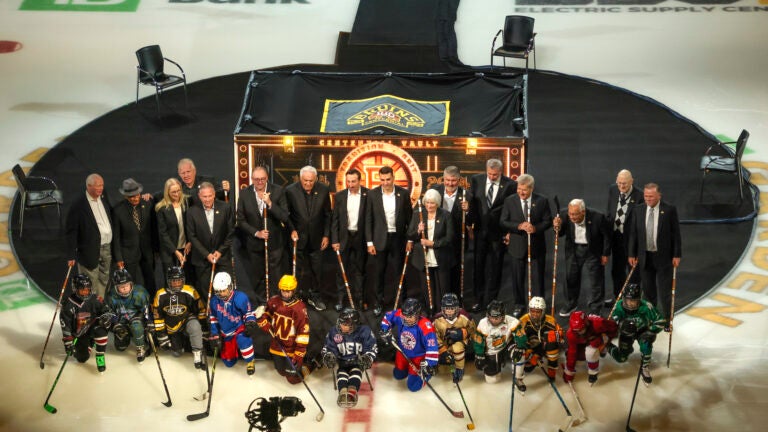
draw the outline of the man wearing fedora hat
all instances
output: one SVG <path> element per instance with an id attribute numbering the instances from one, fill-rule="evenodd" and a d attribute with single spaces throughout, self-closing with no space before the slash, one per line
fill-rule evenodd
<path id="1" fill-rule="evenodd" d="M 142 185 L 132 178 L 124 179 L 118 191 L 126 198 L 113 207 L 113 231 L 112 254 L 119 268 L 124 268 L 136 278 L 137 282 L 145 287 L 152 297 L 157 289 L 154 278 L 154 252 L 158 251 L 154 206 L 152 201 L 143 200 L 141 196 L 143 189 Z"/>

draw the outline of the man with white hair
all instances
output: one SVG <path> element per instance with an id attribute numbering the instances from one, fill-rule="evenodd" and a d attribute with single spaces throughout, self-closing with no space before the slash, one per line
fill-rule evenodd
<path id="1" fill-rule="evenodd" d="M 626 279 L 629 267 L 627 257 L 628 240 L 629 234 L 628 228 L 634 208 L 639 204 L 643 203 L 643 192 L 633 184 L 633 178 L 631 172 L 623 168 L 617 175 L 616 182 L 609 187 L 608 203 L 605 215 L 612 226 L 611 246 L 612 252 L 611 275 L 613 286 L 613 295 L 604 301 L 609 306 L 617 297 Z M 632 275 L 633 281 L 639 281 L 641 272 L 637 271 Z"/>

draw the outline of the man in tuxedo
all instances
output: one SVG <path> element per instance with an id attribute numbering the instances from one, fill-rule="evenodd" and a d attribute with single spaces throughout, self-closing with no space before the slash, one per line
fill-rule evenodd
<path id="1" fill-rule="evenodd" d="M 623 169 L 618 173 L 615 184 L 609 186 L 608 202 L 606 214 L 609 222 L 612 226 L 611 245 L 612 258 L 611 271 L 613 294 L 605 300 L 606 306 L 610 306 L 618 296 L 625 282 L 628 272 L 627 252 L 629 232 L 625 228 L 631 226 L 630 222 L 632 214 L 634 208 L 643 201 L 643 194 L 641 190 L 633 185 L 633 177 L 629 170 Z M 640 281 L 639 272 L 635 270 L 632 277 L 632 281 Z"/>
<path id="2" fill-rule="evenodd" d="M 567 210 L 556 216 L 552 224 L 561 236 L 565 236 L 565 246 L 566 286 L 565 294 L 566 302 L 559 314 L 564 317 L 568 316 L 577 309 L 581 288 L 582 274 L 586 274 L 588 291 L 588 310 L 590 314 L 600 315 L 602 303 L 604 286 L 604 267 L 607 263 L 611 250 L 611 234 L 608 222 L 603 214 L 591 209 L 587 209 L 582 199 L 573 199 L 569 204 Z"/>
<path id="3" fill-rule="evenodd" d="M 211 283 L 212 267 L 215 262 L 216 272 L 232 273 L 231 258 L 231 251 L 234 223 L 232 206 L 222 201 L 216 199 L 214 185 L 204 181 L 199 187 L 198 194 L 201 205 L 190 207 L 187 212 L 187 223 L 186 230 L 187 238 L 192 244 L 192 249 L 190 261 L 195 268 L 197 284 L 196 289 L 206 303 L 208 299 L 208 291 Z"/>
<path id="4" fill-rule="evenodd" d="M 506 198 L 514 194 L 518 183 L 503 174 L 503 163 L 497 159 L 489 159 L 486 163 L 486 173 L 472 176 L 470 180 L 470 191 L 469 204 L 464 206 L 468 209 L 467 223 L 473 225 L 474 243 L 474 304 L 471 308 L 472 312 L 484 311 L 488 303 L 496 298 L 500 289 L 503 258 L 505 249 L 503 242 L 504 233 L 499 225 L 503 204 Z"/>
<path id="5" fill-rule="evenodd" d="M 328 187 L 318 181 L 317 170 L 311 166 L 306 166 L 300 169 L 299 181 L 287 186 L 285 190 L 289 213 L 289 227 L 291 240 L 296 242 L 297 252 L 297 278 L 300 282 L 298 286 L 303 298 L 318 311 L 326 310 L 326 306 L 321 296 L 322 266 L 322 257 L 330 242 L 331 205 Z M 309 272 L 309 280 L 298 275 L 306 276 Z"/>
<path id="6" fill-rule="evenodd" d="M 245 239 L 245 244 L 250 262 L 249 273 L 251 277 L 251 285 L 259 302 L 266 303 L 266 278 L 267 264 L 269 269 L 269 287 L 268 291 L 270 295 L 278 294 L 277 286 L 279 279 L 283 274 L 284 251 L 287 240 L 284 226 L 288 225 L 289 213 L 284 188 L 272 183 L 268 183 L 268 174 L 265 167 L 256 167 L 251 174 L 252 185 L 242 190 L 237 204 L 236 223 L 237 228 Z M 265 240 L 269 250 L 265 252 Z M 266 260 L 268 255 L 268 265 Z"/>
<path id="7" fill-rule="evenodd" d="M 110 268 L 112 260 L 111 245 L 113 235 L 111 209 L 107 196 L 102 195 L 104 188 L 104 180 L 99 174 L 93 173 L 86 177 L 86 193 L 77 197 L 68 211 L 66 223 L 66 234 L 70 258 L 68 264 L 71 268 L 77 263 L 79 273 L 87 274 L 92 282 L 94 291 L 100 296 L 104 297 L 110 276 Z"/>
<path id="8" fill-rule="evenodd" d="M 444 169 L 443 176 L 443 184 L 434 184 L 431 188 L 439 192 L 442 198 L 442 208 L 449 212 L 453 223 L 453 237 L 451 242 L 452 256 L 450 263 L 450 291 L 458 296 L 462 294 L 461 290 L 462 274 L 461 270 L 462 258 L 461 250 L 462 246 L 462 216 L 465 214 L 463 208 L 468 208 L 468 204 L 464 204 L 466 200 L 466 190 L 459 186 L 461 176 L 460 169 L 455 166 L 449 166 Z M 467 246 L 466 230 L 464 246 Z M 464 298 L 459 298 L 462 302 Z"/>
<path id="9" fill-rule="evenodd" d="M 394 305 L 395 289 L 385 289 L 386 274 L 390 274 L 396 282 L 403 266 L 407 230 L 412 214 L 412 207 L 408 190 L 395 185 L 394 172 L 390 166 L 384 166 L 379 169 L 379 186 L 370 190 L 368 196 L 365 213 L 365 236 L 368 254 L 372 256 L 375 264 L 375 272 L 373 281 L 375 298 L 374 309 L 374 314 L 380 317 L 384 305 Z"/>
<path id="10" fill-rule="evenodd" d="M 350 287 L 352 298 L 358 305 L 349 305 L 357 309 L 362 302 L 364 274 L 366 263 L 367 253 L 364 236 L 365 210 L 369 190 L 361 185 L 361 173 L 356 169 L 351 169 L 345 173 L 345 183 L 347 188 L 336 193 L 334 199 L 334 206 L 331 224 L 331 242 L 332 248 L 340 253 Z M 335 310 L 340 313 L 344 305 L 344 300 L 347 296 L 341 269 L 339 268 L 337 279 L 337 301 L 335 305 Z"/>
<path id="11" fill-rule="evenodd" d="M 524 305 L 528 303 L 528 295 L 526 282 L 529 248 L 529 240 L 532 277 L 531 290 L 532 296 L 544 297 L 544 270 L 546 259 L 546 252 L 545 231 L 552 226 L 552 218 L 548 200 L 544 196 L 533 193 L 535 183 L 534 177 L 529 174 L 524 174 L 517 178 L 517 193 L 505 199 L 501 215 L 500 225 L 508 234 L 509 239 L 507 249 L 512 275 L 512 283 L 515 301 L 519 305 Z"/>
<path id="12" fill-rule="evenodd" d="M 216 198 L 220 200 L 226 200 L 228 194 L 230 189 L 230 183 L 226 180 L 222 180 L 220 184 L 221 188 L 218 188 L 219 184 L 214 178 L 210 176 L 198 175 L 196 169 L 194 162 L 188 158 L 182 158 L 177 165 L 177 169 L 178 177 L 182 184 L 182 191 L 187 200 L 187 206 L 200 205 L 200 201 L 198 197 L 198 190 L 205 181 L 211 184 L 216 188 Z"/>
<path id="13" fill-rule="evenodd" d="M 628 261 L 631 266 L 637 265 L 637 270 L 641 271 L 641 284 L 644 294 L 644 298 L 656 306 L 658 299 L 659 312 L 668 321 L 664 331 L 670 331 L 669 321 L 671 314 L 671 292 L 673 269 L 679 266 L 681 258 L 681 236 L 677 211 L 675 207 L 661 200 L 662 194 L 659 186 L 654 183 L 649 183 L 644 186 L 643 194 L 644 202 L 635 208 L 630 229 L 628 248 Z"/>
<path id="14" fill-rule="evenodd" d="M 145 201 L 141 199 L 142 185 L 132 178 L 124 179 L 119 192 L 126 198 L 113 207 L 113 231 L 112 254 L 118 267 L 126 269 L 135 278 L 137 283 L 145 287 L 152 298 L 156 291 L 156 285 L 154 277 L 154 253 L 159 251 L 156 220 L 156 215 L 151 201 Z"/>

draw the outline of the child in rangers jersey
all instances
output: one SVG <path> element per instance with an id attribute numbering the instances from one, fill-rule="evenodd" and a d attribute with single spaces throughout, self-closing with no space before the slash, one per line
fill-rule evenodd
<path id="1" fill-rule="evenodd" d="M 452 293 L 447 293 L 441 299 L 441 311 L 436 316 L 433 323 L 439 345 L 439 364 L 452 366 L 453 370 L 452 376 L 454 384 L 461 381 L 464 374 L 466 348 L 475 332 L 475 324 L 471 317 L 460 307 L 458 297 Z"/>
<path id="2" fill-rule="evenodd" d="M 205 306 L 196 290 L 191 286 L 185 284 L 184 273 L 182 267 L 174 266 L 167 270 L 167 278 L 168 288 L 160 288 L 156 293 L 153 303 L 154 327 L 160 347 L 165 350 L 170 350 L 175 357 L 180 357 L 184 349 L 184 336 L 188 337 L 192 351 L 195 368 L 204 370 L 206 366 L 202 355 L 203 341 L 201 322 L 206 320 L 206 313 Z"/>
<path id="3" fill-rule="evenodd" d="M 375 337 L 371 329 L 366 325 L 360 325 L 360 316 L 357 310 L 347 307 L 339 314 L 336 327 L 331 327 L 326 338 L 325 345 L 321 352 L 323 365 L 332 370 L 338 363 L 338 370 L 336 374 L 336 383 L 338 390 L 337 404 L 343 408 L 351 408 L 356 406 L 363 372 L 371 367 L 377 355 L 377 346 Z"/>
<path id="4" fill-rule="evenodd" d="M 303 376 L 309 373 L 309 368 L 302 368 L 308 345 L 310 332 L 309 321 L 306 306 L 303 301 L 294 296 L 298 283 L 295 277 L 291 275 L 283 275 L 277 284 L 281 294 L 274 296 L 268 300 L 266 305 L 259 306 L 255 314 L 258 326 L 273 337 L 270 348 L 275 368 L 280 375 L 285 377 L 292 384 L 300 383 Z M 297 375 L 302 372 L 302 376 Z"/>
<path id="5" fill-rule="evenodd" d="M 485 318 L 481 319 L 474 335 L 475 364 L 477 369 L 483 371 L 487 383 L 497 383 L 501 377 L 501 371 L 506 363 L 510 344 L 513 339 L 513 332 L 520 322 L 516 318 L 505 314 L 505 308 L 504 303 L 498 300 L 492 300 L 488 305 Z"/>
<path id="6" fill-rule="evenodd" d="M 606 354 L 606 345 L 609 341 L 617 336 L 617 326 L 615 322 L 596 315 L 588 315 L 582 311 L 576 311 L 571 314 L 569 321 L 569 327 L 566 333 L 567 344 L 566 357 L 566 362 L 563 374 L 564 381 L 569 383 L 574 379 L 576 362 L 586 360 L 588 371 L 588 381 L 592 386 L 598 379 L 600 356 Z"/>
<path id="7" fill-rule="evenodd" d="M 139 363 L 143 362 L 147 354 L 145 331 L 145 324 L 150 304 L 149 294 L 143 286 L 134 284 L 130 274 L 125 268 L 115 270 L 112 276 L 113 286 L 108 293 L 107 303 L 117 316 L 117 323 L 112 327 L 115 347 L 118 351 L 125 351 L 132 339 L 136 347 L 136 358 Z"/>
<path id="8" fill-rule="evenodd" d="M 629 284 L 625 289 L 624 296 L 617 304 L 610 319 L 618 323 L 619 333 L 619 346 L 608 343 L 608 350 L 611 356 L 618 362 L 625 362 L 634 350 L 633 345 L 637 339 L 641 354 L 641 375 L 646 386 L 652 382 L 650 371 L 650 365 L 653 347 L 657 334 L 663 329 L 665 322 L 657 310 L 650 302 L 643 300 L 640 286 L 636 284 Z"/>
<path id="9" fill-rule="evenodd" d="M 255 366 L 253 342 L 249 334 L 257 327 L 248 296 L 241 291 L 235 291 L 232 285 L 231 276 L 225 272 L 220 272 L 215 275 L 213 282 L 213 289 L 215 294 L 210 300 L 210 333 L 209 342 L 214 349 L 219 349 L 221 359 L 227 367 L 232 367 L 237 361 L 240 354 L 246 363 L 246 370 L 248 375 L 253 375 L 255 371 Z"/>
<path id="10" fill-rule="evenodd" d="M 437 338 L 431 323 L 426 317 L 421 316 L 422 306 L 416 298 L 409 298 L 404 301 L 401 309 L 391 311 L 386 313 L 381 322 L 381 330 L 383 338 L 392 344 L 396 344 L 403 352 L 397 351 L 395 358 L 395 366 L 393 373 L 394 379 L 401 380 L 407 378 L 407 388 L 413 392 L 420 390 L 433 374 L 439 358 Z M 397 328 L 393 334 L 393 326 Z"/>
<path id="11" fill-rule="evenodd" d="M 97 368 L 99 372 L 104 372 L 106 368 L 104 356 L 108 339 L 108 330 L 115 316 L 104 303 L 101 297 L 92 293 L 92 282 L 87 274 L 77 274 L 72 281 L 73 292 L 62 306 L 60 314 L 60 324 L 62 329 L 63 341 L 67 355 L 73 353 L 74 357 L 81 363 L 86 362 L 90 356 L 90 346 L 95 343 Z"/>
<path id="12" fill-rule="evenodd" d="M 542 359 L 546 357 L 547 363 L 546 373 L 551 381 L 556 377 L 561 346 L 564 340 L 563 330 L 552 316 L 545 314 L 546 304 L 542 297 L 532 297 L 529 303 L 529 313 L 520 318 L 520 324 L 515 332 L 515 339 L 516 347 L 513 351 L 513 360 L 516 364 L 516 384 L 520 392 L 525 392 L 527 387 L 523 382 L 524 374 L 533 371 Z"/>

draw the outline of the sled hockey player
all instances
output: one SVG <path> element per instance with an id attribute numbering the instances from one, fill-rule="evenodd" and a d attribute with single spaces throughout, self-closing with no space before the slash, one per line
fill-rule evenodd
<path id="1" fill-rule="evenodd" d="M 439 364 L 453 366 L 452 378 L 454 383 L 458 383 L 463 379 L 465 364 L 465 354 L 468 346 L 471 342 L 471 338 L 475 333 L 475 324 L 471 317 L 461 308 L 456 293 L 446 293 L 441 300 L 441 310 L 436 316 L 433 323 L 438 342 Z"/>
<path id="2" fill-rule="evenodd" d="M 195 368 L 204 370 L 206 366 L 203 356 L 203 333 L 201 323 L 206 320 L 206 308 L 196 290 L 191 286 L 185 284 L 183 268 L 174 265 L 167 270 L 167 288 L 160 288 L 156 293 L 152 306 L 154 318 L 154 327 L 158 345 L 165 350 L 171 350 L 173 357 L 180 357 L 184 350 L 184 336 L 188 337 L 190 347 L 192 351 Z"/>
<path id="3" fill-rule="evenodd" d="M 550 380 L 554 380 L 556 376 L 561 347 L 564 342 L 564 332 L 553 316 L 545 314 L 546 304 L 544 298 L 536 296 L 529 301 L 529 312 L 520 318 L 520 324 L 514 333 L 516 347 L 513 351 L 513 360 L 516 364 L 516 383 L 519 390 L 524 393 L 527 387 L 523 382 L 525 374 L 534 370 L 545 357 L 547 362 L 545 371 Z"/>
<path id="4" fill-rule="evenodd" d="M 418 299 L 409 298 L 404 301 L 401 309 L 390 311 L 386 313 L 381 322 L 381 332 L 383 339 L 403 350 L 396 353 L 393 373 L 394 379 L 401 380 L 407 378 L 407 388 L 413 392 L 419 391 L 435 372 L 439 356 L 437 338 L 431 322 L 421 315 L 422 307 Z"/>
<path id="5" fill-rule="evenodd" d="M 150 305 L 150 300 L 148 292 L 143 286 L 135 284 L 129 272 L 125 268 L 115 270 L 112 276 L 112 287 L 108 293 L 106 303 L 116 315 L 117 322 L 112 327 L 115 348 L 119 351 L 125 351 L 132 339 L 136 347 L 136 358 L 139 363 L 143 362 L 148 353 L 145 331 L 145 325 L 148 321 L 148 313 Z"/>
<path id="6" fill-rule="evenodd" d="M 323 365 L 331 370 L 338 365 L 338 369 L 336 373 L 336 386 L 338 390 L 337 405 L 343 408 L 351 408 L 356 406 L 358 398 L 358 393 L 362 380 L 363 372 L 371 367 L 377 355 L 378 350 L 375 337 L 369 326 L 360 324 L 360 315 L 357 310 L 347 307 L 339 315 L 336 326 L 330 328 L 321 355 Z"/>
<path id="7" fill-rule="evenodd" d="M 220 272 L 215 275 L 213 282 L 213 289 L 215 294 L 210 300 L 210 332 L 209 343 L 214 350 L 218 348 L 223 363 L 228 367 L 234 366 L 241 355 L 246 364 L 246 371 L 248 375 L 253 375 L 255 371 L 254 349 L 252 340 L 249 335 L 257 326 L 248 296 L 243 292 L 234 290 L 231 277 L 227 272 Z"/>
<path id="8" fill-rule="evenodd" d="M 89 359 L 92 345 L 95 343 L 97 369 L 100 373 L 106 371 L 105 354 L 108 338 L 108 331 L 115 317 L 101 297 L 92 292 L 92 281 L 87 274 L 77 274 L 72 281 L 72 287 L 73 291 L 62 306 L 60 314 L 60 321 L 65 349 L 68 355 L 74 350 L 73 354 L 79 363 L 84 363 Z"/>
<path id="9" fill-rule="evenodd" d="M 303 367 L 304 360 L 309 342 L 310 330 L 306 304 L 295 296 L 298 281 L 293 275 L 283 275 L 278 283 L 279 294 L 268 299 L 267 304 L 258 307 L 255 314 L 258 326 L 265 332 L 271 335 L 272 339 L 269 350 L 272 355 L 275 368 L 280 375 L 285 377 L 290 384 L 299 384 L 302 380 L 302 376 L 306 376 L 311 370 L 307 367 Z M 303 373 L 301 377 L 297 372 Z"/>
<path id="10" fill-rule="evenodd" d="M 606 354 L 608 343 L 617 336 L 617 326 L 614 321 L 592 314 L 588 315 L 583 311 L 574 311 L 569 318 L 569 327 L 566 333 L 567 346 L 565 366 L 563 372 L 563 379 L 567 384 L 574 380 L 576 361 L 586 361 L 588 372 L 588 380 L 591 385 L 597 382 L 599 373 L 600 357 Z"/>
<path id="11" fill-rule="evenodd" d="M 486 382 L 491 383 L 499 382 L 501 378 L 501 371 L 506 362 L 508 351 L 513 341 L 514 331 L 519 324 L 518 320 L 510 315 L 506 315 L 504 303 L 498 300 L 492 300 L 488 305 L 486 312 L 486 317 L 480 320 L 473 338 L 473 347 L 475 354 L 475 367 L 484 373 Z"/>
<path id="12" fill-rule="evenodd" d="M 608 343 L 608 350 L 611 356 L 618 362 L 625 362 L 630 354 L 634 351 L 633 346 L 635 340 L 637 340 L 641 354 L 641 375 L 646 386 L 652 382 L 650 367 L 653 345 L 657 335 L 663 328 L 666 323 L 654 306 L 649 302 L 642 299 L 641 290 L 639 284 L 628 284 L 623 296 L 616 306 L 610 319 L 617 323 L 619 336 L 618 346 Z"/>

